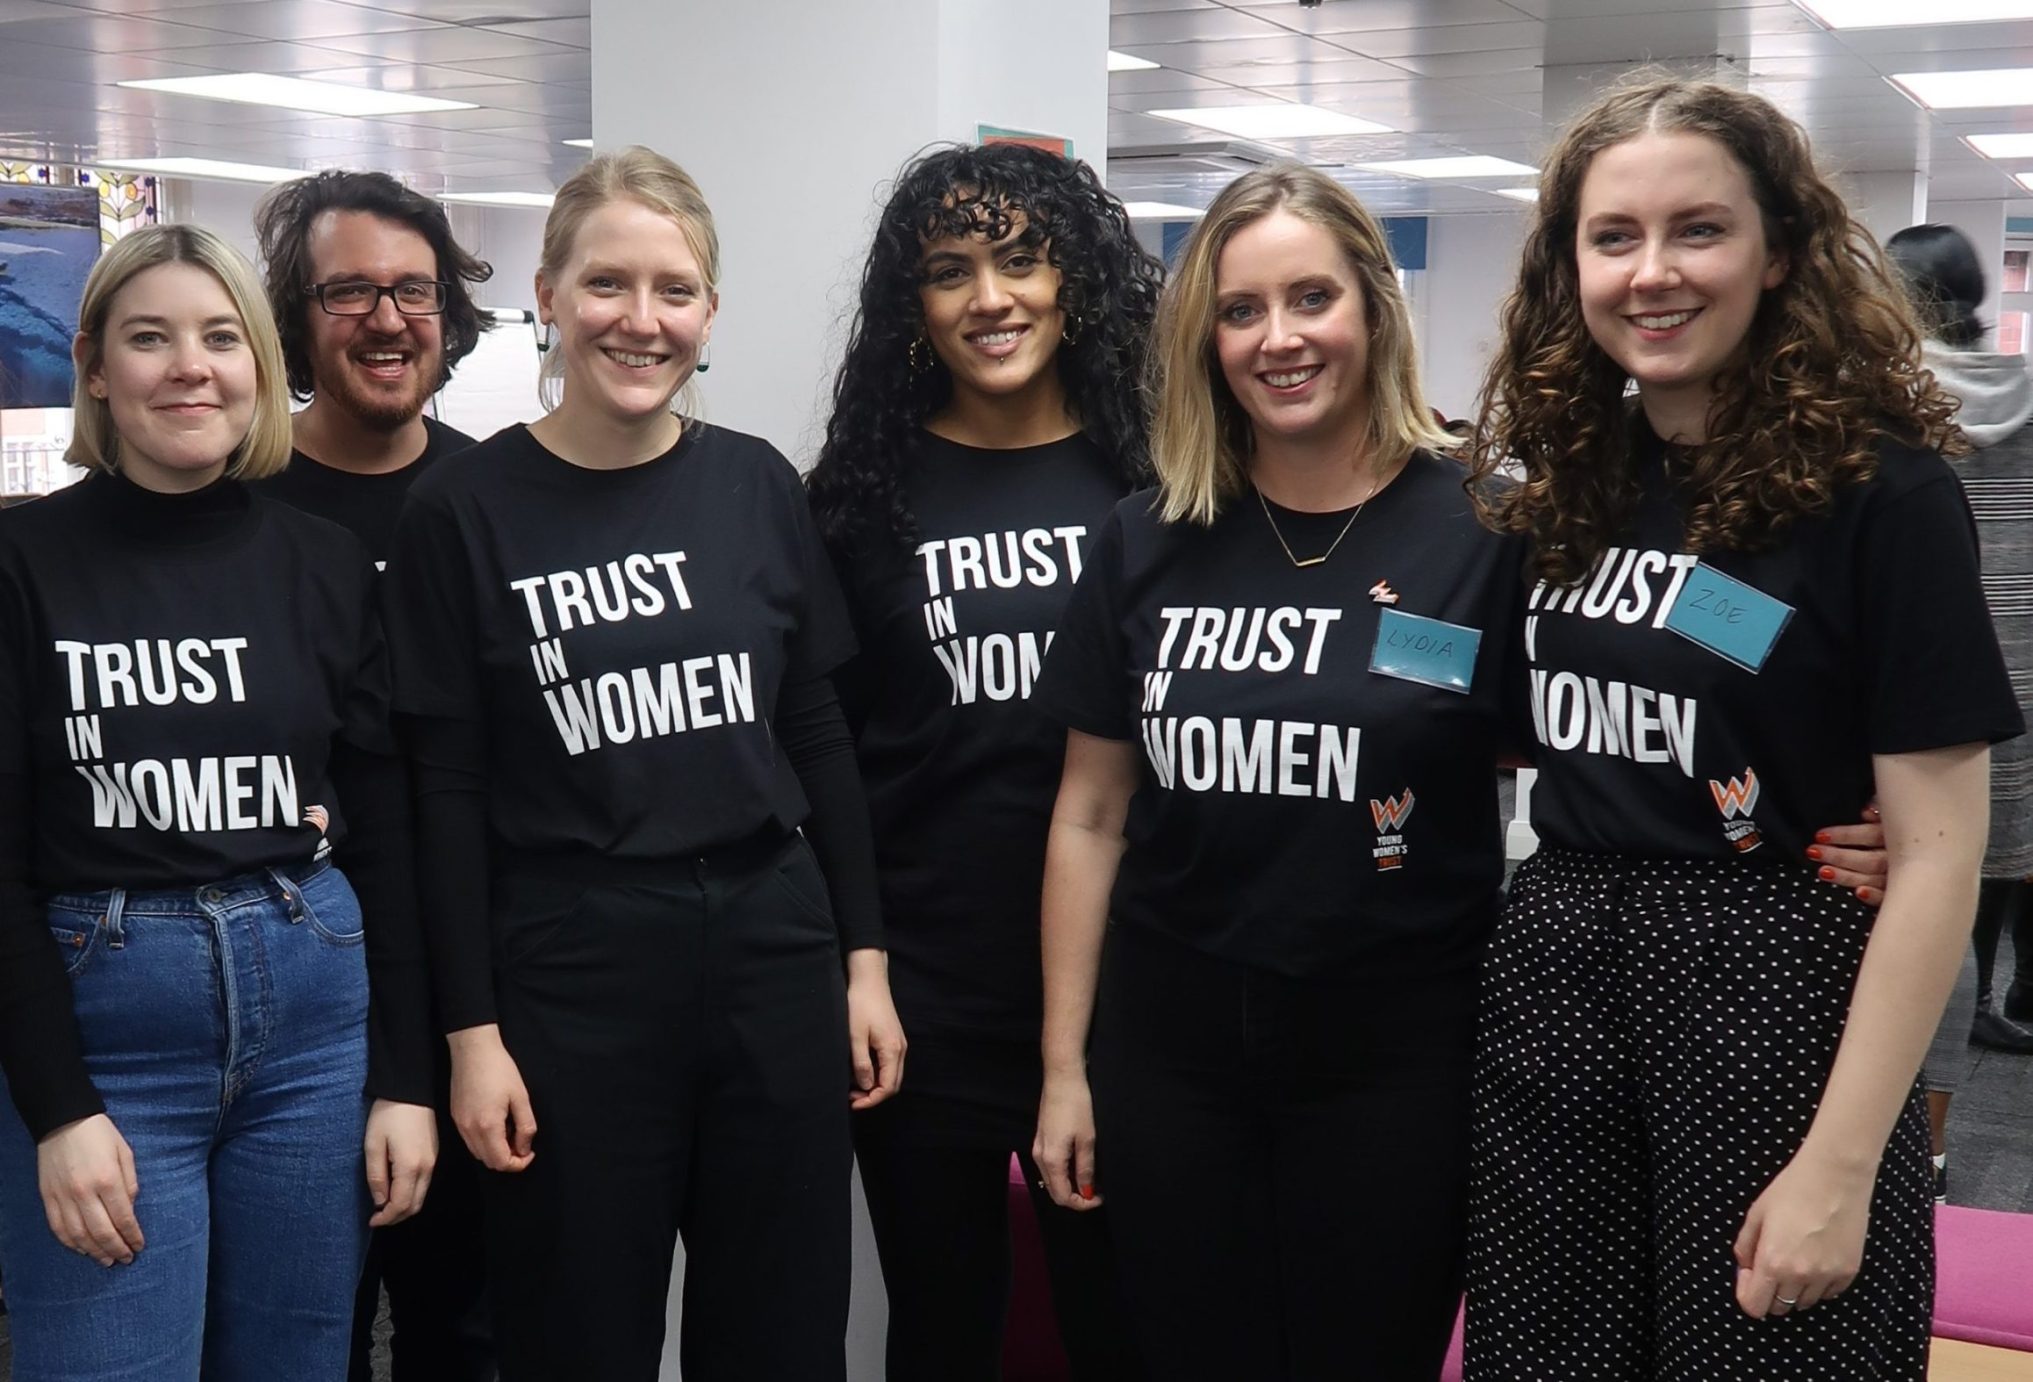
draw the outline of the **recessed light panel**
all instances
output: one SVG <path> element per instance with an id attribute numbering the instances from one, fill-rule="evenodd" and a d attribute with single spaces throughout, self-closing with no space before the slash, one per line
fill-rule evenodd
<path id="1" fill-rule="evenodd" d="M 1160 220 L 1198 219 L 1206 213 L 1201 209 L 1170 203 L 1146 201 L 1133 201 L 1124 204 L 1130 219 Z"/>
<path id="2" fill-rule="evenodd" d="M 239 73 L 189 77 L 133 80 L 116 83 L 122 87 L 337 116 L 361 117 L 476 109 L 473 103 L 262 73 Z"/>
<path id="3" fill-rule="evenodd" d="M 1992 159 L 2033 158 L 2033 133 L 2001 133 L 1966 136 L 1966 142 L 1978 153 Z"/>
<path id="4" fill-rule="evenodd" d="M 273 183 L 291 180 L 307 175 L 305 170 L 272 167 L 199 157 L 162 157 L 122 160 L 94 159 L 96 166 L 146 173 L 162 177 L 177 177 L 198 180 L 223 180 Z"/>
<path id="5" fill-rule="evenodd" d="M 1161 65 L 1149 60 L 1109 49 L 1107 56 L 1107 71 L 1112 72 L 1155 69 Z"/>
<path id="6" fill-rule="evenodd" d="M 1935 109 L 2002 107 L 2033 104 L 2033 67 L 1966 71 L 1922 72 L 1897 74 L 1886 78 L 1924 108 Z"/>
<path id="7" fill-rule="evenodd" d="M 1458 156 L 1438 158 L 1403 160 L 1358 164 L 1361 169 L 1423 179 L 1463 179 L 1528 176 L 1536 174 L 1537 170 L 1529 166 L 1490 156 Z"/>
<path id="8" fill-rule="evenodd" d="M 1911 0 L 1795 0 L 1803 8 L 1831 29 L 1918 26 L 1982 22 L 1997 22 L 2033 18 L 2033 3 L 2028 0 L 1929 0 L 1922 6 Z"/>
<path id="9" fill-rule="evenodd" d="M 594 147 L 594 142 L 591 137 L 579 139 L 569 139 L 562 141 L 565 146 L 589 150 Z"/>
<path id="10" fill-rule="evenodd" d="M 1539 199 L 1539 190 L 1535 187 L 1512 187 L 1514 188 L 1492 189 L 1498 195 L 1528 203 L 1536 203 Z"/>
<path id="11" fill-rule="evenodd" d="M 519 191 L 501 191 L 497 192 L 448 192 L 440 194 L 440 200 L 459 203 L 516 207 L 548 208 L 554 203 L 554 194 Z"/>
<path id="12" fill-rule="evenodd" d="M 1241 105 L 1148 111 L 1150 116 L 1214 130 L 1244 138 L 1263 139 L 1326 137 L 1390 132 L 1388 126 L 1317 107 L 1301 104 L 1280 102 L 1261 105 Z"/>

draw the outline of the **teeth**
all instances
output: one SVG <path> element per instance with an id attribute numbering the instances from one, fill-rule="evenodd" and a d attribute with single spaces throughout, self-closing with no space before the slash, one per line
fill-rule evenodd
<path id="1" fill-rule="evenodd" d="M 1019 330 L 1006 330 L 994 332 L 978 334 L 968 338 L 974 343 L 981 346 L 996 346 L 1013 342 L 1023 333 Z"/>
<path id="2" fill-rule="evenodd" d="M 406 357 L 400 354 L 392 353 L 365 353 L 359 357 L 364 363 L 375 364 L 401 363 Z"/>
<path id="3" fill-rule="evenodd" d="M 653 354 L 639 354 L 610 349 L 606 353 L 619 362 L 630 367 L 645 368 L 653 366 L 661 362 L 665 357 Z"/>
<path id="4" fill-rule="evenodd" d="M 1293 387 L 1308 380 L 1319 372 L 1319 367 L 1310 367 L 1300 370 L 1281 373 L 1268 373 L 1263 376 L 1271 386 L 1279 388 Z"/>
<path id="5" fill-rule="evenodd" d="M 1644 329 L 1659 330 L 1673 329 L 1691 319 L 1693 312 L 1687 311 L 1672 314 L 1647 316 L 1641 315 L 1636 318 L 1638 324 Z"/>

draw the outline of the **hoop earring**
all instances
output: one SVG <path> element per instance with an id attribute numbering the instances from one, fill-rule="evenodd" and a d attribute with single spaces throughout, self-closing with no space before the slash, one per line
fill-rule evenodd
<path id="1" fill-rule="evenodd" d="M 695 373 L 704 374 L 710 370 L 710 340 L 702 345 L 699 360 L 695 368 Z"/>
<path id="2" fill-rule="evenodd" d="M 1081 324 L 1079 317 L 1069 315 L 1065 319 L 1065 323 L 1062 329 L 1062 344 L 1070 346 L 1076 343 L 1078 339 L 1078 329 Z"/>
<path id="3" fill-rule="evenodd" d="M 911 341 L 908 351 L 908 358 L 911 374 L 918 375 L 928 373 L 932 368 L 936 358 L 930 347 L 927 338 L 921 333 Z"/>

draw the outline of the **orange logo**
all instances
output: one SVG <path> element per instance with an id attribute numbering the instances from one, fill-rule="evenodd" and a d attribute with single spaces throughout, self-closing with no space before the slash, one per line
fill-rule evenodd
<path id="1" fill-rule="evenodd" d="M 1750 816 L 1754 811 L 1761 787 L 1754 771 L 1747 769 L 1742 780 L 1732 777 L 1726 786 L 1712 779 L 1708 782 L 1717 808 L 1726 820 Z"/>
<path id="2" fill-rule="evenodd" d="M 1376 829 L 1381 833 L 1399 833 L 1412 812 L 1415 802 L 1414 794 L 1408 789 L 1399 797 L 1387 798 L 1383 801 L 1371 799 L 1370 804 Z"/>

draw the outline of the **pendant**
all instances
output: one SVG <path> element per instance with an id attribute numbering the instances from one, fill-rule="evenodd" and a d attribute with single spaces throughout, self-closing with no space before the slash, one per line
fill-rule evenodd
<path id="1" fill-rule="evenodd" d="M 1326 554 L 1312 558 L 1303 560 L 1293 558 L 1293 565 L 1298 568 L 1305 568 L 1323 564 L 1327 559 Z"/>

